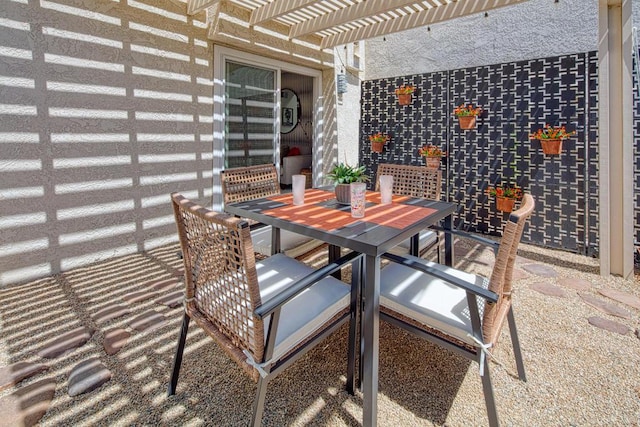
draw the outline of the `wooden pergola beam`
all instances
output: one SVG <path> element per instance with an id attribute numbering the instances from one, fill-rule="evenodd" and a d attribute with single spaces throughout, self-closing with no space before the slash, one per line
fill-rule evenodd
<path id="1" fill-rule="evenodd" d="M 255 25 L 266 21 L 271 20 L 313 4 L 317 3 L 317 0 L 295 0 L 281 1 L 276 0 L 255 9 L 252 13 L 249 21 L 250 25 Z"/>
<path id="2" fill-rule="evenodd" d="M 327 36 L 323 40 L 321 48 L 329 48 L 358 41 L 428 25 L 460 17 L 484 12 L 503 7 L 522 3 L 529 0 L 459 0 L 459 1 L 418 12 L 413 13 L 400 17 L 369 25 L 364 25 L 355 29 Z"/>
<path id="3" fill-rule="evenodd" d="M 313 33 L 361 19 L 387 12 L 413 4 L 415 4 L 415 0 L 368 0 L 368 1 L 355 4 L 349 7 L 325 14 L 317 18 L 304 21 L 291 27 L 290 36 L 292 38 L 305 34 Z M 430 2 L 434 8 L 433 2 Z"/>
<path id="4" fill-rule="evenodd" d="M 209 7 L 217 5 L 221 0 L 188 0 L 187 5 L 187 15 L 193 15 L 199 12 L 204 10 Z"/>

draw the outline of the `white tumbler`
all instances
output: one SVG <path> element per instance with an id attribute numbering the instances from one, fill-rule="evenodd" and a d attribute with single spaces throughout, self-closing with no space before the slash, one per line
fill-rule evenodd
<path id="1" fill-rule="evenodd" d="M 292 181 L 293 203 L 295 205 L 304 205 L 304 195 L 305 191 L 306 179 L 305 175 L 292 175 Z"/>
<path id="2" fill-rule="evenodd" d="M 388 204 L 392 202 L 392 198 L 393 176 L 391 175 L 380 175 L 380 182 L 381 204 Z"/>

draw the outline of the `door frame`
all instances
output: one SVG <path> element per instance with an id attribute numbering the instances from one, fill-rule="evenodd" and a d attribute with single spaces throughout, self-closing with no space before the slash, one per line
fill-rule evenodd
<path id="1" fill-rule="evenodd" d="M 276 167 L 280 172 L 280 104 L 281 72 L 291 72 L 313 78 L 313 124 L 312 153 L 313 165 L 318 163 L 314 160 L 321 155 L 323 118 L 322 97 L 322 71 L 241 51 L 224 46 L 214 45 L 213 90 L 213 154 L 212 158 L 213 174 L 213 180 L 212 209 L 217 210 L 223 210 L 223 204 L 220 174 L 224 167 L 225 113 L 225 65 L 227 61 L 231 61 L 257 67 L 272 69 L 276 72 L 276 99 L 274 119 L 276 120 L 274 143 L 276 150 L 274 156 Z M 314 175 L 318 172 L 314 166 Z"/>

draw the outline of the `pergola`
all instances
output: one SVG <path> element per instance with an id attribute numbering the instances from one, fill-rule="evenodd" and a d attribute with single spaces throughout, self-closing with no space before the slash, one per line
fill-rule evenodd
<path id="1" fill-rule="evenodd" d="M 522 3 L 528 0 L 312 0 L 187 0 L 187 12 L 192 15 L 206 10 L 209 36 L 214 42 L 274 57 L 286 56 L 288 60 L 309 66 L 328 68 L 333 66 L 333 47 L 440 22 Z M 598 0 L 599 32 L 598 44 L 599 58 L 599 129 L 600 215 L 599 238 L 600 270 L 602 275 L 617 274 L 629 279 L 633 273 L 633 193 L 625 190 L 633 181 L 632 90 L 632 37 L 631 0 Z"/>

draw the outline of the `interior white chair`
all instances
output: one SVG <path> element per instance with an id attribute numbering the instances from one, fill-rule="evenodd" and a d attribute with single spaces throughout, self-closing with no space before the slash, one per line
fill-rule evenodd
<path id="1" fill-rule="evenodd" d="M 413 166 L 397 164 L 384 163 L 380 163 L 377 170 L 376 177 L 375 191 L 379 191 L 380 185 L 380 176 L 385 175 L 389 175 L 393 176 L 393 184 L 392 191 L 394 195 L 401 195 L 413 197 L 425 198 L 435 200 L 440 200 L 442 175 L 440 169 L 432 169 L 421 166 Z M 421 256 L 439 242 L 438 233 L 433 230 L 424 230 L 419 234 L 418 243 L 418 252 Z M 390 252 L 397 254 L 405 254 L 409 253 L 411 245 L 411 238 L 397 246 Z"/>
<path id="2" fill-rule="evenodd" d="M 182 326 L 176 350 L 168 392 L 172 396 L 176 390 L 190 319 L 194 320 L 258 384 L 254 402 L 252 426 L 261 425 L 268 382 L 343 324 L 350 320 L 347 377 L 348 390 L 353 391 L 356 313 L 359 286 L 350 285 L 329 276 L 348 264 L 355 263 L 354 267 L 357 272 L 362 255 L 352 252 L 317 270 L 283 254 L 278 254 L 256 262 L 248 223 L 243 219 L 205 209 L 174 192 L 171 197 L 183 256 L 185 276 L 185 308 Z M 196 383 L 195 387 L 207 387 L 206 383 Z"/>
<path id="3" fill-rule="evenodd" d="M 518 247 L 526 222 L 534 208 L 534 198 L 526 193 L 520 209 L 511 213 L 504 227 L 500 243 L 492 242 L 492 246 L 497 248 L 497 255 L 490 279 L 409 255 L 401 256 L 390 254 L 382 255 L 392 262 L 381 270 L 380 287 L 380 315 L 382 319 L 446 348 L 457 352 L 479 363 L 490 426 L 499 425 L 490 377 L 488 360 L 490 356 L 489 349 L 496 345 L 506 318 L 508 322 L 519 378 L 526 382 L 525 372 L 512 307 L 512 283 L 513 269 Z"/>
<path id="4" fill-rule="evenodd" d="M 221 179 L 223 196 L 225 204 L 267 197 L 281 194 L 276 165 L 270 164 L 252 166 L 227 169 L 221 172 Z M 284 230 L 280 230 L 280 248 L 287 256 L 296 257 L 308 252 L 322 245 L 321 241 Z M 251 223 L 251 229 L 254 251 L 265 256 L 272 255 L 272 227 L 262 224 Z"/>

